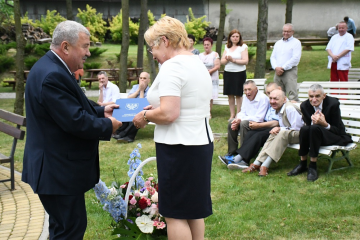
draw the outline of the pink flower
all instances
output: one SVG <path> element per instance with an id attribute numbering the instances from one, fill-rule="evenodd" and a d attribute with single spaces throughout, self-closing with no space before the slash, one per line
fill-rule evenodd
<path id="1" fill-rule="evenodd" d="M 121 185 L 120 188 L 124 188 L 123 189 L 127 187 L 127 185 L 125 184 L 123 185 Z"/>
<path id="2" fill-rule="evenodd" d="M 134 196 L 135 194 L 135 197 L 140 197 L 141 193 L 140 195 L 140 192 L 136 191 L 138 192 L 135 192 Z"/>
<path id="3" fill-rule="evenodd" d="M 146 198 L 148 206 L 152 205 L 151 204 L 151 200 L 147 198 L 147 200 Z"/>
<path id="4" fill-rule="evenodd" d="M 129 201 L 131 205 L 134 205 L 138 202 L 134 199 L 136 198 L 133 198 Z"/>
<path id="5" fill-rule="evenodd" d="M 145 185 L 143 185 L 147 188 L 149 188 L 151 186 L 151 182 L 149 181 L 145 181 Z"/>
<path id="6" fill-rule="evenodd" d="M 147 188 L 147 189 L 150 194 L 150 195 L 154 195 L 156 191 L 155 188 L 151 187 Z"/>
<path id="7" fill-rule="evenodd" d="M 154 226 L 158 229 L 162 229 L 166 227 L 166 224 L 164 222 L 160 221 L 154 221 L 153 226 Z"/>
<path id="8" fill-rule="evenodd" d="M 151 181 L 155 178 L 152 177 L 149 177 L 148 180 Z"/>

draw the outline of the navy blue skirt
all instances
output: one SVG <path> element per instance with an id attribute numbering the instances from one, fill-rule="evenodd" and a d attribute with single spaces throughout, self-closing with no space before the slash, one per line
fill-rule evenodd
<path id="1" fill-rule="evenodd" d="M 165 217 L 179 219 L 199 219 L 207 217 L 212 214 L 212 205 L 210 193 L 211 185 L 211 169 L 213 150 L 213 144 L 211 141 L 209 144 L 196 146 L 174 145 L 169 145 L 160 143 L 156 143 L 156 150 L 157 164 L 159 183 L 159 212 Z"/>
<path id="2" fill-rule="evenodd" d="M 246 79 L 246 69 L 245 71 L 237 72 L 230 72 L 224 71 L 224 75 L 223 76 L 224 80 L 223 93 L 224 95 L 228 95 L 243 96 L 243 84 L 245 83 Z"/>

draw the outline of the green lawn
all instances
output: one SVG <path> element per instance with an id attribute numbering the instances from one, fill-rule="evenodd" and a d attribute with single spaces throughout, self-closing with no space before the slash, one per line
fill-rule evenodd
<path id="1" fill-rule="evenodd" d="M 359 149 L 353 150 L 350 155 L 355 165 L 353 168 L 334 172 L 329 175 L 325 174 L 327 162 L 319 161 L 318 167 L 320 175 L 319 179 L 313 183 L 306 180 L 306 174 L 294 177 L 287 177 L 286 173 L 296 165 L 299 159 L 295 150 L 287 148 L 279 164 L 271 164 L 268 177 L 260 178 L 255 174 L 244 174 L 238 171 L 230 171 L 218 160 L 217 156 L 227 153 L 227 143 L 226 138 L 215 139 L 212 169 L 212 187 L 213 215 L 206 219 L 206 239 L 314 239 L 360 239 L 360 234 L 358 228 L 360 224 L 359 214 L 360 210 L 360 174 Z M 114 180 L 113 172 L 117 179 L 123 181 L 128 181 L 127 173 L 128 169 L 127 162 L 129 155 L 138 142 L 144 147 L 140 150 L 143 160 L 155 155 L 153 136 L 154 125 L 150 125 L 138 132 L 135 142 L 128 144 L 118 144 L 115 140 L 100 142 L 100 155 L 101 179 L 109 185 Z M 86 193 L 86 201 L 88 213 L 88 227 L 86 232 L 85 239 L 112 239 L 110 232 L 111 217 L 105 212 L 96 200 L 93 190 Z M 304 51 L 299 67 L 299 81 L 308 80 L 328 80 L 329 72 L 326 68 L 326 52 L 320 48 L 313 51 Z M 226 133 L 229 111 L 227 106 L 214 106 L 210 123 L 214 133 Z M 22 172 L 22 161 L 24 146 L 24 141 L 19 141 L 15 156 L 15 166 L 18 171 Z M 10 152 L 12 139 L 1 133 L 0 138 L 0 152 L 5 153 Z M 0 99 L 0 108 L 13 111 L 14 99 Z M 353 55 L 353 67 L 360 67 L 360 47 L 357 47 Z M 145 175 L 156 172 L 155 163 L 144 168 Z M 121 51 L 119 46 L 109 45 L 108 58 L 111 54 Z M 137 50 L 131 46 L 130 51 L 135 55 Z M 273 72 L 266 76 L 272 80 Z M 201 51 L 203 46 L 195 46 Z M 343 162 L 336 165 L 342 166 Z"/>

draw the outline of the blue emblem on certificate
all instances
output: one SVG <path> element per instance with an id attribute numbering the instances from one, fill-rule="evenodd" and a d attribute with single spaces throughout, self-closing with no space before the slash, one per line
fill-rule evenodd
<path id="1" fill-rule="evenodd" d="M 119 108 L 113 110 L 113 117 L 122 122 L 131 122 L 136 114 L 142 111 L 144 107 L 150 105 L 146 98 L 127 98 L 125 99 L 120 99 L 116 100 L 116 104 L 119 105 Z"/>

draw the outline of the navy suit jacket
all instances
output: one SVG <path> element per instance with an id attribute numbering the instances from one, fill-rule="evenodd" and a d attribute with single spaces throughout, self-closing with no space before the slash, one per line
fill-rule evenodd
<path id="1" fill-rule="evenodd" d="M 48 51 L 32 68 L 27 79 L 25 95 L 27 126 L 26 141 L 24 153 L 22 179 L 25 182 L 30 184 L 35 193 L 41 194 L 74 195 L 82 194 L 92 188 L 99 180 L 99 155 L 98 150 L 99 140 L 110 140 L 112 132 L 112 124 L 110 119 L 104 117 L 104 108 L 92 106 L 66 67 L 52 51 Z"/>

